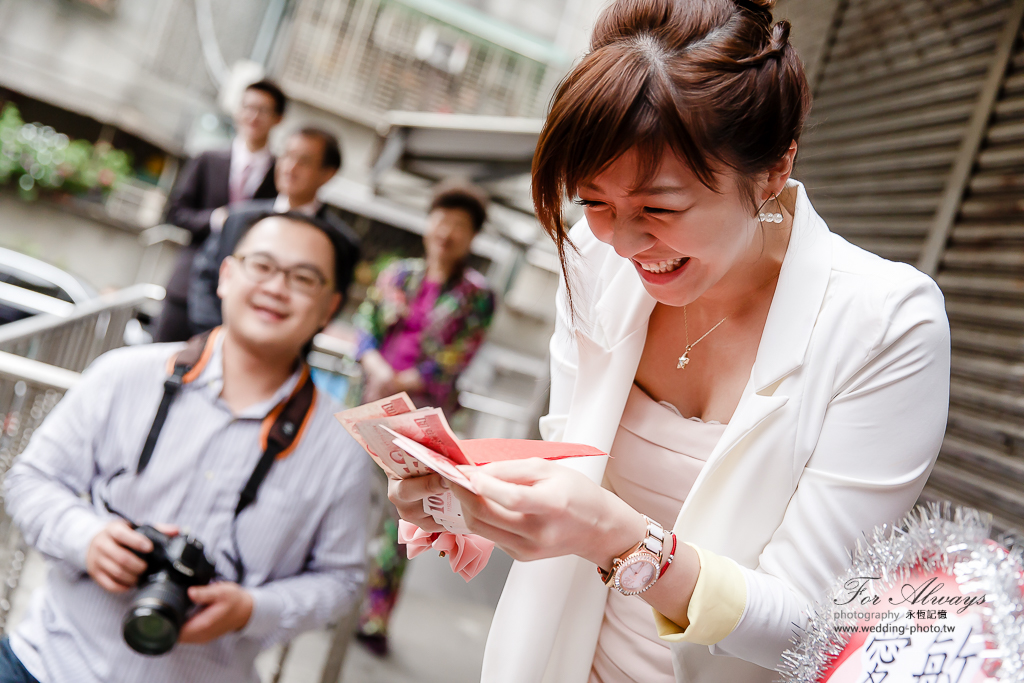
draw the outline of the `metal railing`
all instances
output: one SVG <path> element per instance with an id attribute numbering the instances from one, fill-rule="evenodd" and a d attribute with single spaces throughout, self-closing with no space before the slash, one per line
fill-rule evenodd
<path id="1" fill-rule="evenodd" d="M 363 383 L 363 374 L 361 365 L 355 359 L 356 348 L 354 344 L 325 334 L 318 334 L 313 340 L 312 348 L 306 359 L 314 372 L 313 378 L 320 390 L 328 394 L 348 408 L 358 405 L 361 398 Z"/>
<path id="2" fill-rule="evenodd" d="M 540 417 L 546 409 L 550 382 L 547 359 L 538 358 L 503 347 L 493 342 L 486 342 L 457 383 L 459 404 L 467 414 L 467 418 L 460 426 L 465 438 L 538 438 L 537 425 Z"/>
<path id="3" fill-rule="evenodd" d="M 80 377 L 80 373 L 100 354 L 124 344 L 125 329 L 143 304 L 163 299 L 163 289 L 153 285 L 141 285 L 100 297 L 88 303 L 74 307 L 69 315 L 39 315 L 0 327 L 0 478 L 4 477 L 17 456 L 25 449 L 35 431 L 64 394 Z M 0 633 L 6 631 L 14 593 L 18 589 L 28 549 L 19 532 L 4 510 L 0 509 Z"/>
<path id="4" fill-rule="evenodd" d="M 124 345 L 125 330 L 141 306 L 150 302 L 163 300 L 164 288 L 150 284 L 140 284 L 102 296 L 78 307 L 68 316 L 40 315 L 0 326 L 0 351 L 35 360 L 64 369 L 81 372 L 96 358 L 107 351 Z"/>
<path id="5" fill-rule="evenodd" d="M 35 431 L 66 391 L 77 381 L 80 374 L 0 351 L 0 472 L 0 476 L 5 475 L 16 457 L 24 450 Z M 20 534 L 5 510 L 0 509 L 0 633 L 5 632 L 14 592 L 18 587 L 27 549 Z"/>

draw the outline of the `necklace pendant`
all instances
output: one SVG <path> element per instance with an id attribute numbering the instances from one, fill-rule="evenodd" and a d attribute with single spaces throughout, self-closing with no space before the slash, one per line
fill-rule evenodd
<path id="1" fill-rule="evenodd" d="M 684 352 L 682 356 L 679 357 L 677 365 L 677 369 L 684 369 L 689 364 L 690 360 L 688 356 L 689 352 L 689 347 Z"/>

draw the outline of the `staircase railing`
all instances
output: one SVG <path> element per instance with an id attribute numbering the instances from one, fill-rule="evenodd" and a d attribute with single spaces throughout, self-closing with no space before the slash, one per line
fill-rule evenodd
<path id="1" fill-rule="evenodd" d="M 45 315 L 36 316 L 4 325 L 0 329 L 0 350 L 61 368 L 81 372 L 99 355 L 125 344 L 125 332 L 141 306 L 149 302 L 163 300 L 164 288 L 150 284 L 139 284 L 103 296 L 74 308 L 73 312 L 68 316 Z"/>
<path id="2" fill-rule="evenodd" d="M 59 368 L 8 353 L 0 352 L 0 476 L 4 476 L 16 457 L 27 445 L 35 430 L 68 389 L 79 379 L 79 373 Z M 18 587 L 27 549 L 21 536 L 4 510 L 0 509 L 0 632 L 5 632 L 14 592 Z"/>
<path id="3" fill-rule="evenodd" d="M 98 355 L 125 344 L 125 331 L 143 303 L 163 299 L 164 289 L 154 285 L 139 285 L 99 297 L 95 300 L 75 307 L 68 316 L 40 315 L 4 325 L 0 329 L 0 478 L 4 477 L 16 457 L 24 450 L 35 431 L 68 389 L 76 383 L 82 372 Z M 4 510 L 0 509 L 0 632 L 6 631 L 13 596 L 19 585 L 27 550 L 21 535 Z"/>

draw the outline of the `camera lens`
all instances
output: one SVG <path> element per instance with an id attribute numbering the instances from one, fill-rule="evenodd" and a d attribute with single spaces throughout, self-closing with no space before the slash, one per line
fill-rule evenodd
<path id="1" fill-rule="evenodd" d="M 166 616 L 153 608 L 147 607 L 137 607 L 129 613 L 123 624 L 123 634 L 126 641 L 133 649 L 142 654 L 158 655 L 166 653 L 171 649 L 177 640 L 178 630 L 175 624 Z"/>
<path id="2" fill-rule="evenodd" d="M 124 618 L 122 628 L 125 641 L 133 649 L 141 654 L 160 655 L 169 652 L 176 643 L 179 631 L 186 618 L 187 612 L 191 604 L 187 596 L 187 589 L 168 580 L 162 573 L 157 573 L 152 581 L 141 587 L 137 596 Z"/>

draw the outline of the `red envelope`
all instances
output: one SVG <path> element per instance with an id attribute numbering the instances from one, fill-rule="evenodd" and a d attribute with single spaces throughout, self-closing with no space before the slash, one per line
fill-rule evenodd
<path id="1" fill-rule="evenodd" d="M 477 439 L 475 440 L 460 440 L 457 445 L 463 455 L 475 466 L 501 461 L 523 460 L 536 457 L 548 460 L 554 460 L 605 454 L 598 449 L 580 444 L 526 440 L 502 439 Z M 393 437 L 393 443 L 418 462 L 476 494 L 476 491 L 467 477 L 457 469 L 457 464 L 450 458 L 437 452 L 422 444 L 401 435 L 386 427 L 382 429 Z"/>
<path id="2" fill-rule="evenodd" d="M 473 464 L 482 465 L 495 462 L 527 459 L 534 457 L 550 460 L 599 455 L 607 455 L 602 451 L 593 447 L 581 444 L 531 440 L 490 438 L 484 439 L 459 440 L 459 445 L 462 451 Z"/>

